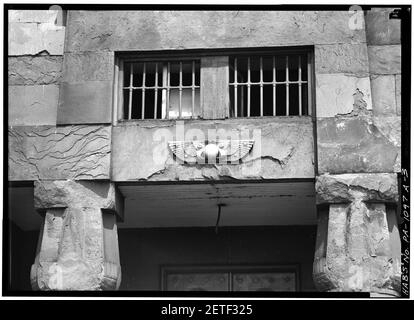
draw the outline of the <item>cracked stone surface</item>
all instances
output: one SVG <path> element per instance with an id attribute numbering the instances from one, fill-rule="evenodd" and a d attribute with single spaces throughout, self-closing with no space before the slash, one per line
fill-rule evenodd
<path id="1" fill-rule="evenodd" d="M 366 104 L 365 108 L 368 110 L 372 110 L 372 104 L 370 80 L 369 76 L 363 77 L 357 77 L 352 75 L 342 74 L 316 74 L 316 103 L 317 105 L 316 116 L 321 118 L 324 117 L 333 117 L 337 115 L 350 113 L 354 110 L 355 94 L 357 92 L 361 93 Z"/>
<path id="2" fill-rule="evenodd" d="M 140 181 L 211 180 L 256 179 L 301 178 L 314 176 L 313 139 L 311 117 L 281 119 L 277 121 L 261 119 L 241 119 L 237 120 L 188 122 L 183 133 L 185 140 L 193 140 L 192 137 L 207 137 L 209 130 L 223 138 L 243 139 L 247 138 L 256 140 L 251 152 L 243 159 L 241 164 L 216 164 L 196 165 L 182 164 L 176 161 L 168 147 L 168 141 L 176 139 L 176 127 L 174 121 L 151 124 L 140 124 L 119 126 L 113 127 L 112 177 L 113 181 Z M 254 132 L 259 132 L 256 136 Z"/>
<path id="3" fill-rule="evenodd" d="M 356 200 L 398 203 L 398 191 L 397 178 L 396 174 L 380 173 L 374 173 L 372 174 L 348 174 L 330 175 L 328 174 L 317 176 L 315 185 L 318 204 L 327 203 L 337 203 L 350 202 Z"/>
<path id="4" fill-rule="evenodd" d="M 41 55 L 37 56 L 31 56 L 9 57 L 8 60 L 8 75 L 9 85 L 40 85 L 55 84 L 60 81 L 62 68 L 63 56 L 54 56 Z"/>
<path id="5" fill-rule="evenodd" d="M 350 30 L 349 25 L 349 11 L 306 11 L 302 12 L 274 11 L 170 11 L 139 12 L 114 11 L 100 12 L 71 11 L 68 16 L 67 48 L 67 52 L 91 51 L 146 50 L 204 48 L 218 48 L 297 45 L 342 43 L 358 43 L 366 41 L 365 30 Z"/>
<path id="6" fill-rule="evenodd" d="M 98 179 L 109 179 L 110 161 L 110 143 L 111 131 L 109 126 L 72 126 L 58 127 L 44 126 L 32 127 L 28 126 L 22 127 L 9 127 L 8 136 L 9 158 L 9 181 L 20 181 L 50 179 L 81 179 L 85 180 Z"/>
<path id="7" fill-rule="evenodd" d="M 336 174 L 341 173 L 376 172 L 399 172 L 401 166 L 400 162 L 401 148 L 401 136 L 400 121 L 399 117 L 373 117 L 369 114 L 364 114 L 360 115 L 340 116 L 332 118 L 317 118 L 318 169 L 319 174 L 326 173 Z"/>

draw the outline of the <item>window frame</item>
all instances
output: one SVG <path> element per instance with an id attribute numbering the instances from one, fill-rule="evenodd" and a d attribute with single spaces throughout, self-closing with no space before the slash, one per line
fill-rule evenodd
<path id="1" fill-rule="evenodd" d="M 273 117 L 279 118 L 296 117 L 314 117 L 315 113 L 315 99 L 316 95 L 315 86 L 315 71 L 314 46 L 291 46 L 287 47 L 275 47 L 215 49 L 189 49 L 184 52 L 180 50 L 169 50 L 138 52 L 117 52 L 115 55 L 113 109 L 113 124 L 140 121 L 164 121 L 216 119 L 257 119 Z M 217 106 L 220 102 L 226 104 L 226 116 L 216 110 L 209 110 L 213 116 L 205 116 L 206 112 L 203 100 L 203 84 L 202 80 L 203 68 L 203 58 L 208 57 L 212 58 L 226 56 L 229 60 L 231 56 L 247 56 L 252 55 L 256 56 L 265 55 L 286 55 L 303 54 L 307 53 L 308 64 L 310 68 L 308 67 L 308 114 L 304 115 L 270 115 L 243 117 L 242 116 L 234 117 L 230 117 L 230 101 L 223 102 L 218 100 Z M 166 61 L 185 61 L 188 60 L 200 60 L 200 114 L 187 118 L 163 119 L 132 119 L 128 120 L 123 118 L 123 85 L 123 72 L 122 67 L 125 62 L 140 62 L 155 61 L 159 62 Z M 227 75 L 227 91 L 229 101 L 230 90 L 230 82 L 229 75 Z M 228 68 L 230 71 L 230 61 L 228 61 Z M 219 109 L 219 105 L 215 108 Z M 218 112 L 219 116 L 215 116 Z"/>

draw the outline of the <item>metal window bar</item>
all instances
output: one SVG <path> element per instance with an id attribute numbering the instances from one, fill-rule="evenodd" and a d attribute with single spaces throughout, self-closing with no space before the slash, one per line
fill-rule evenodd
<path id="1" fill-rule="evenodd" d="M 130 75 L 129 92 L 129 98 L 128 115 L 128 120 L 130 120 L 132 116 L 132 100 L 133 76 L 133 65 L 131 62 L 130 69 Z"/>
<path id="2" fill-rule="evenodd" d="M 277 106 L 277 102 L 276 85 L 285 85 L 286 95 L 286 116 L 290 116 L 289 93 L 289 85 L 296 84 L 298 85 L 298 106 L 299 110 L 297 114 L 301 115 L 305 114 L 302 103 L 302 85 L 307 83 L 307 115 L 311 115 L 311 87 L 310 83 L 311 67 L 310 53 L 307 56 L 307 80 L 302 79 L 302 57 L 298 54 L 298 80 L 296 81 L 289 79 L 289 56 L 293 57 L 293 55 L 285 55 L 285 81 L 277 81 L 276 76 L 276 68 L 277 56 L 273 55 L 272 58 L 272 81 L 263 81 L 263 74 L 264 70 L 263 65 L 263 56 L 259 56 L 260 62 L 260 78 L 259 82 L 251 82 L 251 57 L 247 56 L 247 82 L 238 82 L 238 70 L 237 57 L 234 58 L 233 66 L 234 76 L 234 81 L 228 84 L 234 88 L 234 116 L 237 117 L 238 104 L 237 93 L 238 89 L 245 85 L 247 88 L 247 117 L 250 117 L 251 111 L 251 86 L 260 86 L 260 112 L 260 116 L 263 116 L 264 107 L 263 102 L 264 97 L 263 90 L 263 85 L 272 85 L 273 106 L 272 110 L 273 116 L 276 116 Z"/>
<path id="3" fill-rule="evenodd" d="M 170 62 L 165 63 L 161 63 L 162 69 L 162 75 L 159 74 L 159 62 L 155 62 L 154 84 L 146 86 L 146 77 L 153 73 L 147 71 L 147 62 L 143 62 L 142 82 L 142 86 L 134 86 L 134 66 L 139 62 L 135 63 L 131 62 L 129 73 L 129 86 L 122 86 L 122 89 L 127 89 L 129 94 L 128 111 L 127 119 L 132 120 L 132 111 L 134 107 L 133 94 L 134 90 L 141 90 L 142 94 L 141 101 L 141 119 L 145 119 L 145 110 L 146 106 L 145 99 L 147 91 L 152 90 L 154 91 L 154 109 L 153 118 L 157 120 L 158 112 L 158 92 L 160 89 L 162 93 L 161 110 L 161 119 L 169 119 L 169 105 L 171 89 L 179 89 L 179 118 L 182 118 L 183 98 L 183 89 L 191 89 L 191 96 L 192 94 L 191 103 L 192 103 L 191 108 L 192 113 L 191 117 L 195 118 L 195 93 L 196 89 L 200 89 L 200 85 L 196 85 L 196 71 L 195 60 L 191 60 L 191 76 L 192 80 L 191 85 L 183 85 L 183 64 L 181 60 L 179 63 L 179 83 L 176 87 L 171 85 L 171 67 Z M 158 85 L 159 80 L 159 76 L 161 76 L 162 82 L 161 86 Z"/>
<path id="4" fill-rule="evenodd" d="M 192 118 L 195 118 L 195 61 L 192 61 L 192 94 Z"/>

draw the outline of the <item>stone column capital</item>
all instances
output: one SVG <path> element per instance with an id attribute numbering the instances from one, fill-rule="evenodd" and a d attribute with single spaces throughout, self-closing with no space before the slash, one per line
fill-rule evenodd
<path id="1" fill-rule="evenodd" d="M 323 204 L 346 203 L 357 201 L 388 203 L 397 203 L 399 199 L 397 180 L 397 175 L 393 173 L 366 173 L 362 174 L 334 174 L 336 175 L 326 174 L 317 176 L 315 185 L 316 191 L 316 200 L 317 204 Z"/>
<path id="2" fill-rule="evenodd" d="M 320 175 L 316 180 L 317 204 L 328 204 L 318 207 L 318 225 L 315 256 L 313 268 L 314 285 L 321 291 L 359 291 L 392 296 L 399 296 L 400 292 L 401 262 L 401 249 L 395 205 L 398 199 L 397 175 L 384 173 L 374 174 L 358 174 Z"/>
<path id="3" fill-rule="evenodd" d="M 106 181 L 85 181 L 63 180 L 43 180 L 34 182 L 34 206 L 39 211 L 44 211 L 53 208 L 66 208 L 73 207 L 86 208 L 91 207 L 98 208 L 115 212 L 120 219 L 123 220 L 123 200 L 122 196 L 116 187 L 114 183 Z"/>
<path id="4" fill-rule="evenodd" d="M 38 247 L 35 261 L 31 269 L 31 282 L 34 290 L 115 290 L 119 288 L 121 276 L 117 230 L 117 214 L 122 218 L 123 199 L 113 183 L 109 182 L 63 180 L 65 181 L 36 181 L 34 191 L 36 209 L 44 213 L 44 220 L 40 232 Z"/>

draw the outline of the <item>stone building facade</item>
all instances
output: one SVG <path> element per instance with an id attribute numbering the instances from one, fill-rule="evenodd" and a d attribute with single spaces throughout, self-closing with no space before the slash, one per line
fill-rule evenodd
<path id="1" fill-rule="evenodd" d="M 399 296 L 400 280 L 399 194 L 397 177 L 401 169 L 401 62 L 400 21 L 388 19 L 392 7 L 364 11 L 37 11 L 9 10 L 8 15 L 8 152 L 9 208 L 11 246 L 10 289 L 15 290 L 194 290 L 364 291 L 372 295 Z M 190 117 L 168 119 L 169 109 L 155 111 L 152 120 L 143 109 L 146 102 L 141 85 L 127 82 L 146 73 L 135 69 L 147 62 L 147 76 L 156 74 L 149 67 L 154 60 L 172 80 L 174 75 L 169 66 L 186 64 L 184 57 L 193 63 L 191 86 L 175 90 L 181 103 L 191 96 L 196 101 Z M 180 161 L 180 149 L 173 150 L 169 142 L 186 142 L 211 133 L 223 141 L 231 141 L 231 136 L 254 143 L 236 163 L 194 163 Z M 269 74 L 261 57 L 259 69 L 249 65 L 256 55 L 286 60 L 286 79 L 276 83 L 280 69 L 272 67 L 276 75 L 271 84 L 278 100 L 284 94 L 286 114 L 265 114 L 272 104 L 271 97 L 260 103 L 262 86 L 249 83 L 236 89 L 239 76 L 234 59 L 244 59 L 251 56 L 247 70 L 253 78 L 257 69 Z M 174 88 L 162 83 L 150 102 L 161 107 L 172 104 Z M 141 97 L 140 114 L 130 109 Z M 239 108 L 236 99 L 246 101 L 245 92 L 251 100 Z M 245 105 L 259 113 L 246 116 Z M 289 97 L 292 109 L 296 103 L 297 112 L 288 113 Z"/>

